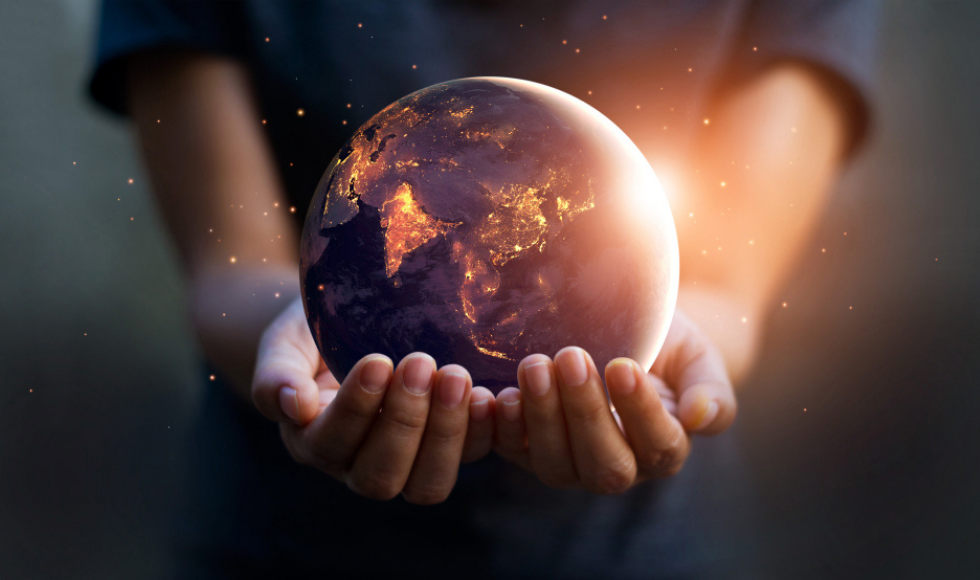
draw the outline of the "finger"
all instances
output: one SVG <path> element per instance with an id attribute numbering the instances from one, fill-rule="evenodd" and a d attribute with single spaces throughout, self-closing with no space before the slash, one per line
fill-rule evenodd
<path id="1" fill-rule="evenodd" d="M 494 419 L 495 423 L 494 444 L 494 450 L 503 458 L 525 469 L 530 470 L 524 420 L 521 405 L 521 397 L 519 389 L 512 387 L 508 387 L 499 392 L 494 403 Z"/>
<path id="2" fill-rule="evenodd" d="M 576 485 L 579 481 L 572 455 L 553 363 L 547 356 L 537 354 L 526 357 L 518 366 L 518 380 L 520 387 L 530 466 L 541 482 L 551 487 L 564 488 Z"/>
<path id="3" fill-rule="evenodd" d="M 582 485 L 592 493 L 619 493 L 629 488 L 635 479 L 637 471 L 636 462 L 631 449 L 613 417 L 601 380 L 590 357 L 580 347 L 567 347 L 558 352 L 555 357 L 559 390 L 575 467 Z"/>
<path id="4" fill-rule="evenodd" d="M 387 356 L 375 354 L 363 358 L 354 367 L 338 390 L 324 389 L 321 393 L 337 392 L 333 399 L 322 413 L 311 423 L 305 427 L 291 426 L 282 430 L 283 438 L 289 450 L 298 461 L 312 465 L 339 478 L 349 467 L 379 414 L 380 408 L 393 373 L 392 362 Z"/>
<path id="5" fill-rule="evenodd" d="M 390 387 L 387 391 L 379 415 L 354 459 L 348 475 L 348 485 L 356 492 L 369 498 L 386 500 L 394 497 L 403 490 L 415 460 L 427 421 L 430 403 L 430 396 L 436 371 L 435 362 L 430 356 L 422 353 L 412 353 L 402 360 L 395 371 Z"/>
<path id="6" fill-rule="evenodd" d="M 610 397 L 622 421 L 623 427 L 637 461 L 639 471 L 642 478 L 670 476 L 679 471 L 689 452 L 689 439 L 679 421 L 667 411 L 653 381 L 660 380 L 644 372 L 634 360 L 619 358 L 612 361 L 606 366 L 605 375 Z"/>
<path id="7" fill-rule="evenodd" d="M 264 416 L 275 421 L 302 424 L 310 423 L 320 410 L 318 386 L 314 379 L 322 362 L 302 311 L 301 306 L 297 300 L 296 305 L 291 306 L 272 323 L 260 340 L 252 386 L 252 399 L 257 408 Z"/>
<path id="8" fill-rule="evenodd" d="M 474 387 L 471 392 L 469 407 L 469 419 L 461 461 L 465 463 L 475 461 L 487 455 L 493 446 L 494 424 L 493 418 L 494 410 L 494 398 L 491 392 L 483 387 Z"/>
<path id="9" fill-rule="evenodd" d="M 728 428 L 734 420 L 737 408 L 733 387 L 726 370 L 723 357 L 706 336 L 690 321 L 682 318 L 675 327 L 672 325 L 673 336 L 669 335 L 668 341 L 674 343 L 669 349 L 665 345 L 665 350 L 668 354 L 660 366 L 661 376 L 678 394 L 677 413 L 684 427 L 690 432 L 711 435 L 722 432 Z"/>
<path id="10" fill-rule="evenodd" d="M 427 422 L 416 460 L 402 494 L 410 504 L 429 505 L 442 502 L 448 497 L 455 484 L 464 445 L 469 415 L 469 402 L 472 387 L 469 373 L 460 365 L 446 365 L 438 371 Z"/>

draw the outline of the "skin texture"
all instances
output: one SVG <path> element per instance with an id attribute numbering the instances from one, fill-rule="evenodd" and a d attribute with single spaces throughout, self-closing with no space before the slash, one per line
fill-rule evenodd
<path id="1" fill-rule="evenodd" d="M 492 451 L 535 474 L 546 485 L 561 488 L 580 486 L 596 493 L 619 493 L 640 482 L 677 473 L 689 453 L 691 433 L 714 435 L 728 428 L 737 412 L 731 379 L 743 377 L 754 362 L 762 316 L 790 264 L 819 218 L 844 142 L 842 107 L 815 72 L 793 63 L 774 66 L 715 101 L 709 129 L 700 142 L 683 188 L 689 195 L 673 202 L 682 256 L 682 281 L 678 309 L 662 352 L 651 369 L 640 369 L 634 361 L 620 358 L 597 370 L 588 354 L 574 347 L 528 357 L 517 367 L 517 387 L 502 390 L 495 399 L 488 390 L 474 386 L 466 370 L 454 364 L 439 367 L 423 352 L 407 357 L 395 369 L 384 355 L 368 354 L 340 385 L 318 355 L 298 298 L 296 233 L 286 213 L 286 199 L 260 126 L 247 72 L 238 63 L 202 54 L 166 52 L 137 55 L 130 60 L 128 102 L 160 207 L 186 266 L 193 320 L 206 354 L 263 415 L 280 424 L 282 438 L 294 458 L 346 483 L 357 494 L 385 500 L 400 494 L 414 504 L 432 504 L 444 500 L 453 489 L 460 462 L 477 460 Z M 610 408 L 603 393 L 604 381 L 617 413 Z"/>

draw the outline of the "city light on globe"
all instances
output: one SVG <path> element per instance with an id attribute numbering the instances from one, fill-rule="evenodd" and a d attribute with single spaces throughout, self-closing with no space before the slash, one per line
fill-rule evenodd
<path id="1" fill-rule="evenodd" d="M 311 331 L 328 368 L 341 380 L 364 354 L 383 353 L 396 362 L 413 351 L 427 352 L 441 364 L 459 363 L 471 373 L 474 383 L 495 390 L 516 384 L 517 363 L 530 353 L 553 355 L 564 346 L 582 346 L 601 370 L 612 358 L 627 356 L 649 369 L 664 342 L 676 302 L 679 270 L 676 232 L 667 199 L 646 158 L 615 124 L 584 102 L 556 89 L 523 80 L 487 77 L 455 80 L 424 88 L 390 105 L 359 128 L 328 165 L 308 210 L 301 245 L 301 290 Z"/>

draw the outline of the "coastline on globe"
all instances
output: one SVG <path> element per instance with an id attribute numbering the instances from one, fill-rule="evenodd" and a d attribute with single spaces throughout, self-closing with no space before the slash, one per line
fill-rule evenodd
<path id="1" fill-rule="evenodd" d="M 301 242 L 301 290 L 311 332 L 328 367 L 341 381 L 360 358 L 376 351 L 398 361 L 413 351 L 427 352 L 440 364 L 459 363 L 471 373 L 474 383 L 495 391 L 516 384 L 517 363 L 530 353 L 553 355 L 564 346 L 578 346 L 590 353 L 600 372 L 611 359 L 626 355 L 649 369 L 663 344 L 676 304 L 679 269 L 676 231 L 665 194 L 645 157 L 618 127 L 586 103 L 551 87 L 517 79 L 481 77 L 444 82 L 412 93 L 382 110 L 356 131 L 327 167 L 308 210 Z"/>

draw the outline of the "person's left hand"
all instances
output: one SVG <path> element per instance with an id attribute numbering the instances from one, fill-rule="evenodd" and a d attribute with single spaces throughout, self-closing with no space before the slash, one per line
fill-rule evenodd
<path id="1" fill-rule="evenodd" d="M 613 407 L 607 399 L 602 380 L 589 354 L 577 347 L 568 347 L 556 353 L 554 361 L 541 354 L 527 356 L 518 366 L 519 389 L 510 387 L 497 394 L 494 450 L 504 458 L 534 473 L 546 485 L 557 488 L 581 487 L 598 494 L 620 493 L 645 480 L 669 476 L 679 472 L 690 450 L 690 433 L 713 435 L 727 430 L 737 412 L 734 393 L 721 355 L 702 332 L 679 310 L 674 317 L 665 343 L 649 374 L 630 358 L 613 359 L 605 368 L 605 381 Z"/>

